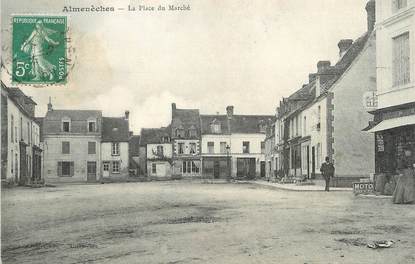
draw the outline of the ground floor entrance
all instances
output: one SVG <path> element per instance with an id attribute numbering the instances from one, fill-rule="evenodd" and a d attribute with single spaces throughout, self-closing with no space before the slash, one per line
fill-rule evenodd
<path id="1" fill-rule="evenodd" d="M 239 178 L 254 179 L 256 176 L 256 159 L 254 158 L 237 158 L 237 178 Z"/>
<path id="2" fill-rule="evenodd" d="M 230 168 L 230 158 L 226 157 L 203 157 L 202 165 L 203 167 L 203 177 L 208 178 L 221 179 L 225 179 L 230 176 L 231 171 Z"/>
<path id="3" fill-rule="evenodd" d="M 174 170 L 174 174 L 175 176 L 188 177 L 199 177 L 201 174 L 201 161 L 198 159 L 179 159 L 181 160 L 176 160 L 175 159 L 173 168 Z"/>
<path id="4" fill-rule="evenodd" d="M 94 182 L 96 181 L 97 169 L 97 163 L 94 161 L 88 161 L 87 164 L 87 181 L 90 182 Z"/>

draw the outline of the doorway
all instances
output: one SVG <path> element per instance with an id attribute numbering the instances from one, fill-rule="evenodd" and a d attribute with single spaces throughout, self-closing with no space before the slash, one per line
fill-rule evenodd
<path id="1" fill-rule="evenodd" d="M 87 164 L 87 181 L 90 182 L 95 182 L 96 180 L 96 162 L 94 161 L 92 162 L 88 161 Z"/>
<path id="2" fill-rule="evenodd" d="M 237 158 L 237 177 L 240 178 L 254 179 L 256 175 L 256 159 L 254 158 Z"/>
<path id="3" fill-rule="evenodd" d="M 213 172 L 215 180 L 216 178 L 217 180 L 220 176 L 220 162 L 218 161 L 214 161 Z"/>
<path id="4" fill-rule="evenodd" d="M 312 158 L 311 162 L 312 166 L 311 174 L 312 178 L 315 178 L 315 168 L 316 166 L 315 161 L 316 163 L 315 154 L 315 148 L 313 145 L 312 150 L 312 156 L 311 160 Z"/>
<path id="5" fill-rule="evenodd" d="M 260 176 L 261 178 L 265 177 L 265 165 L 266 167 L 265 161 L 261 161 L 260 164 Z"/>

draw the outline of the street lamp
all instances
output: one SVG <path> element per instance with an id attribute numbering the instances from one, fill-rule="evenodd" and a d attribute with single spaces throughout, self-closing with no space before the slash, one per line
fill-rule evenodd
<path id="1" fill-rule="evenodd" d="M 231 174 L 230 161 L 230 146 L 228 145 L 226 145 L 227 162 L 228 171 L 227 176 L 227 180 L 229 183 Z"/>

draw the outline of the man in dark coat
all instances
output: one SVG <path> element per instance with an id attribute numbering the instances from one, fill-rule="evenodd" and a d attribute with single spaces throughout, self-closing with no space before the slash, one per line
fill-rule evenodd
<path id="1" fill-rule="evenodd" d="M 326 156 L 325 161 L 321 166 L 320 170 L 324 179 L 325 179 L 325 191 L 329 191 L 329 186 L 331 177 L 335 177 L 334 176 L 335 169 L 334 166 L 330 161 L 329 157 L 327 157 Z"/>

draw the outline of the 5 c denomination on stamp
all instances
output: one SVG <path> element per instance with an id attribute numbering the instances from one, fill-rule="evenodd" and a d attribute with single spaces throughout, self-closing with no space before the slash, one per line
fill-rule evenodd
<path id="1" fill-rule="evenodd" d="M 52 16 L 18 15 L 12 17 L 12 25 L 13 29 L 12 38 L 12 56 L 13 60 L 12 69 L 12 82 L 18 84 L 48 85 L 59 84 L 65 84 L 67 80 L 67 35 L 67 16 Z"/>

